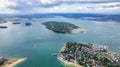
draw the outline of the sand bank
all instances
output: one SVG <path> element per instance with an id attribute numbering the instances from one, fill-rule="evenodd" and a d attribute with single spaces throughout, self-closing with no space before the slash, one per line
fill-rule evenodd
<path id="1" fill-rule="evenodd" d="M 22 58 L 18 59 L 13 59 L 9 60 L 2 66 L 0 67 L 13 67 L 18 64 L 28 59 L 26 58 Z"/>
<path id="2" fill-rule="evenodd" d="M 71 30 L 71 33 L 74 34 L 82 34 L 86 32 L 88 30 L 84 28 L 79 28 Z"/>

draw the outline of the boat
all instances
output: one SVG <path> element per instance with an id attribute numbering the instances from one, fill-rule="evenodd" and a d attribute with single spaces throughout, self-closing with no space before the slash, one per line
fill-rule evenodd
<path id="1" fill-rule="evenodd" d="M 54 56 L 57 56 L 58 53 L 53 53 L 50 55 Z"/>

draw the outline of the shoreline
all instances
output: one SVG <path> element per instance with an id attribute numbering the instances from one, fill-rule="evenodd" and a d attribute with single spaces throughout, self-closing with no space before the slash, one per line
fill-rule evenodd
<path id="1" fill-rule="evenodd" d="M 68 23 L 67 24 L 64 22 L 65 25 L 66 24 L 65 26 L 61 26 L 61 23 L 59 27 L 59 23 L 57 26 L 56 21 L 54 25 L 54 21 L 50 21 L 50 22 L 51 23 L 47 22 L 41 24 L 45 26 L 43 27 L 53 32 L 58 33 L 71 34 L 82 34 L 88 31 L 88 29 L 87 29 L 73 25 L 74 24 Z M 70 27 L 67 27 L 67 25 L 68 24 Z M 47 23 L 48 23 L 48 24 L 47 25 Z M 52 25 L 51 26 L 51 24 L 52 24 Z M 72 25 L 69 25 L 70 24 Z M 60 29 L 59 30 L 59 28 L 60 28 Z M 66 30 L 66 28 L 67 28 L 67 29 Z"/>
<path id="2" fill-rule="evenodd" d="M 63 63 L 65 67 L 73 66 L 76 67 L 84 67 L 80 65 L 72 62 L 65 61 L 60 58 L 59 54 L 58 52 L 57 58 L 59 61 Z M 60 50 L 60 52 L 63 51 L 66 46 L 66 43 L 64 43 L 64 44 Z"/>
<path id="3" fill-rule="evenodd" d="M 57 58 L 58 60 L 63 63 L 65 67 L 73 66 L 76 67 L 84 67 L 78 64 L 66 61 L 63 60 L 58 57 Z"/>
<path id="4" fill-rule="evenodd" d="M 15 59 L 11 59 L 6 62 L 4 62 L 6 63 L 1 66 L 2 67 L 13 67 L 22 62 L 26 60 L 27 60 L 27 56 L 26 58 Z"/>
<path id="5" fill-rule="evenodd" d="M 94 67 L 98 66 L 102 67 L 100 66 L 109 66 L 107 67 L 111 66 L 120 67 L 120 57 L 119 53 L 113 52 L 109 50 L 107 46 L 99 45 L 95 45 L 90 43 L 86 44 L 75 42 L 67 42 L 65 47 L 65 45 L 63 45 L 63 48 L 62 46 L 61 50 L 57 56 L 57 59 L 61 61 L 62 63 L 63 61 L 64 67 L 71 67 L 69 66 L 75 67 L 79 67 L 90 66 Z M 101 60 L 99 60 L 95 59 L 94 57 L 95 57 L 99 59 Z M 108 60 L 110 61 L 105 61 L 102 59 Z M 76 50 L 70 50 L 74 48 Z M 82 58 L 84 59 L 86 60 L 82 60 Z M 81 55 L 85 54 L 84 55 L 84 56 Z"/>
<path id="6" fill-rule="evenodd" d="M 73 34 L 82 34 L 88 31 L 88 29 L 82 28 L 76 28 L 78 29 L 74 29 L 70 31 L 72 35 Z"/>

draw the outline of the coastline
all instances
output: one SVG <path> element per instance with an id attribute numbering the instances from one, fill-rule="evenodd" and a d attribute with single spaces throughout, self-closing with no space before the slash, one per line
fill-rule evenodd
<path id="1" fill-rule="evenodd" d="M 73 34 L 82 34 L 88 31 L 86 30 L 88 29 L 82 28 L 76 28 L 78 29 L 74 29 L 70 31 L 72 35 Z"/>
<path id="2" fill-rule="evenodd" d="M 63 63 L 65 67 L 73 66 L 76 67 L 84 67 L 78 64 L 66 61 L 63 60 L 58 57 L 57 58 L 58 60 Z"/>
<path id="3" fill-rule="evenodd" d="M 90 44 L 92 43 L 85 44 L 74 42 L 67 42 L 65 47 L 65 44 L 64 44 L 59 53 L 57 56 L 57 59 L 61 61 L 62 63 L 63 61 L 64 67 L 72 67 L 70 66 L 75 67 L 79 67 L 90 66 L 94 67 L 98 66 L 102 67 L 100 66 L 107 66 L 107 67 L 111 66 L 120 67 L 120 55 L 117 53 L 110 51 L 107 46 L 98 45 Z M 96 57 L 101 60 L 98 60 L 94 59 L 94 56 L 95 57 Z M 97 54 L 93 54 L 96 52 L 99 56 L 95 56 Z M 110 60 L 108 61 L 104 61 L 103 59 Z M 70 50 L 74 48 L 76 50 Z M 79 56 L 76 57 L 76 55 L 78 55 L 79 53 Z M 86 60 L 82 60 L 82 58 L 84 59 Z M 82 56 L 80 55 L 84 55 L 85 56 Z M 93 58 L 91 58 L 89 57 L 93 57 Z M 92 61 L 94 60 L 95 62 Z M 92 54 L 89 54 L 90 53 Z"/>
<path id="4" fill-rule="evenodd" d="M 76 67 L 84 67 L 80 65 L 72 62 L 66 61 L 64 61 L 64 60 L 60 58 L 59 54 L 58 52 L 57 58 L 59 61 L 63 63 L 65 67 L 73 66 Z M 60 53 L 62 50 L 63 52 L 66 46 L 66 43 L 65 42 L 63 46 L 60 50 Z"/>
<path id="5" fill-rule="evenodd" d="M 15 59 L 11 59 L 9 60 L 3 65 L 0 67 L 13 67 L 18 64 L 26 60 L 27 60 L 27 56 L 26 58 Z"/>
<path id="6" fill-rule="evenodd" d="M 76 26 L 75 25 L 68 23 L 65 22 L 60 24 L 60 21 L 59 24 L 56 24 L 58 22 L 50 21 L 50 22 L 45 22 L 45 23 L 42 23 L 42 25 L 44 25 L 45 28 L 47 28 L 49 30 L 57 33 L 64 33 L 64 34 L 83 34 L 84 33 L 87 32 L 88 29 L 83 28 Z M 64 26 L 61 25 L 61 24 L 63 24 Z M 68 26 L 70 26 L 69 28 Z M 47 24 L 48 23 L 48 24 Z M 60 25 L 59 24 L 60 24 Z M 68 26 L 67 26 L 68 25 Z M 66 28 L 65 28 L 66 27 Z"/>
<path id="7" fill-rule="evenodd" d="M 66 43 L 65 42 L 59 52 L 64 51 L 65 47 L 66 47 Z"/>

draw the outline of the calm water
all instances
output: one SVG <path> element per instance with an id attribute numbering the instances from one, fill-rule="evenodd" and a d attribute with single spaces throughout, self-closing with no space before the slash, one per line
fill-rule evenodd
<path id="1" fill-rule="evenodd" d="M 12 22 L 5 23 L 0 25 L 6 25 L 9 27 L 6 29 L 0 29 L 0 56 L 13 57 L 28 57 L 27 61 L 21 63 L 16 66 L 17 67 L 64 67 L 64 65 L 59 62 L 56 57 L 50 55 L 53 53 L 58 52 L 62 46 L 64 42 L 72 41 L 76 41 L 84 43 L 89 43 L 100 44 L 109 46 L 111 50 L 116 51 L 120 53 L 120 24 L 115 22 L 98 22 L 87 20 L 74 19 L 61 17 L 57 17 L 55 18 L 40 18 L 36 20 L 31 20 L 21 21 L 21 24 L 15 25 L 12 24 Z M 69 22 L 84 28 L 86 28 L 89 30 L 84 34 L 57 34 L 50 31 L 45 28 L 40 24 L 46 21 L 54 21 L 52 20 L 56 21 L 54 20 L 60 21 L 64 21 Z M 33 24 L 30 26 L 25 26 L 24 23 L 26 22 L 30 22 Z"/>

